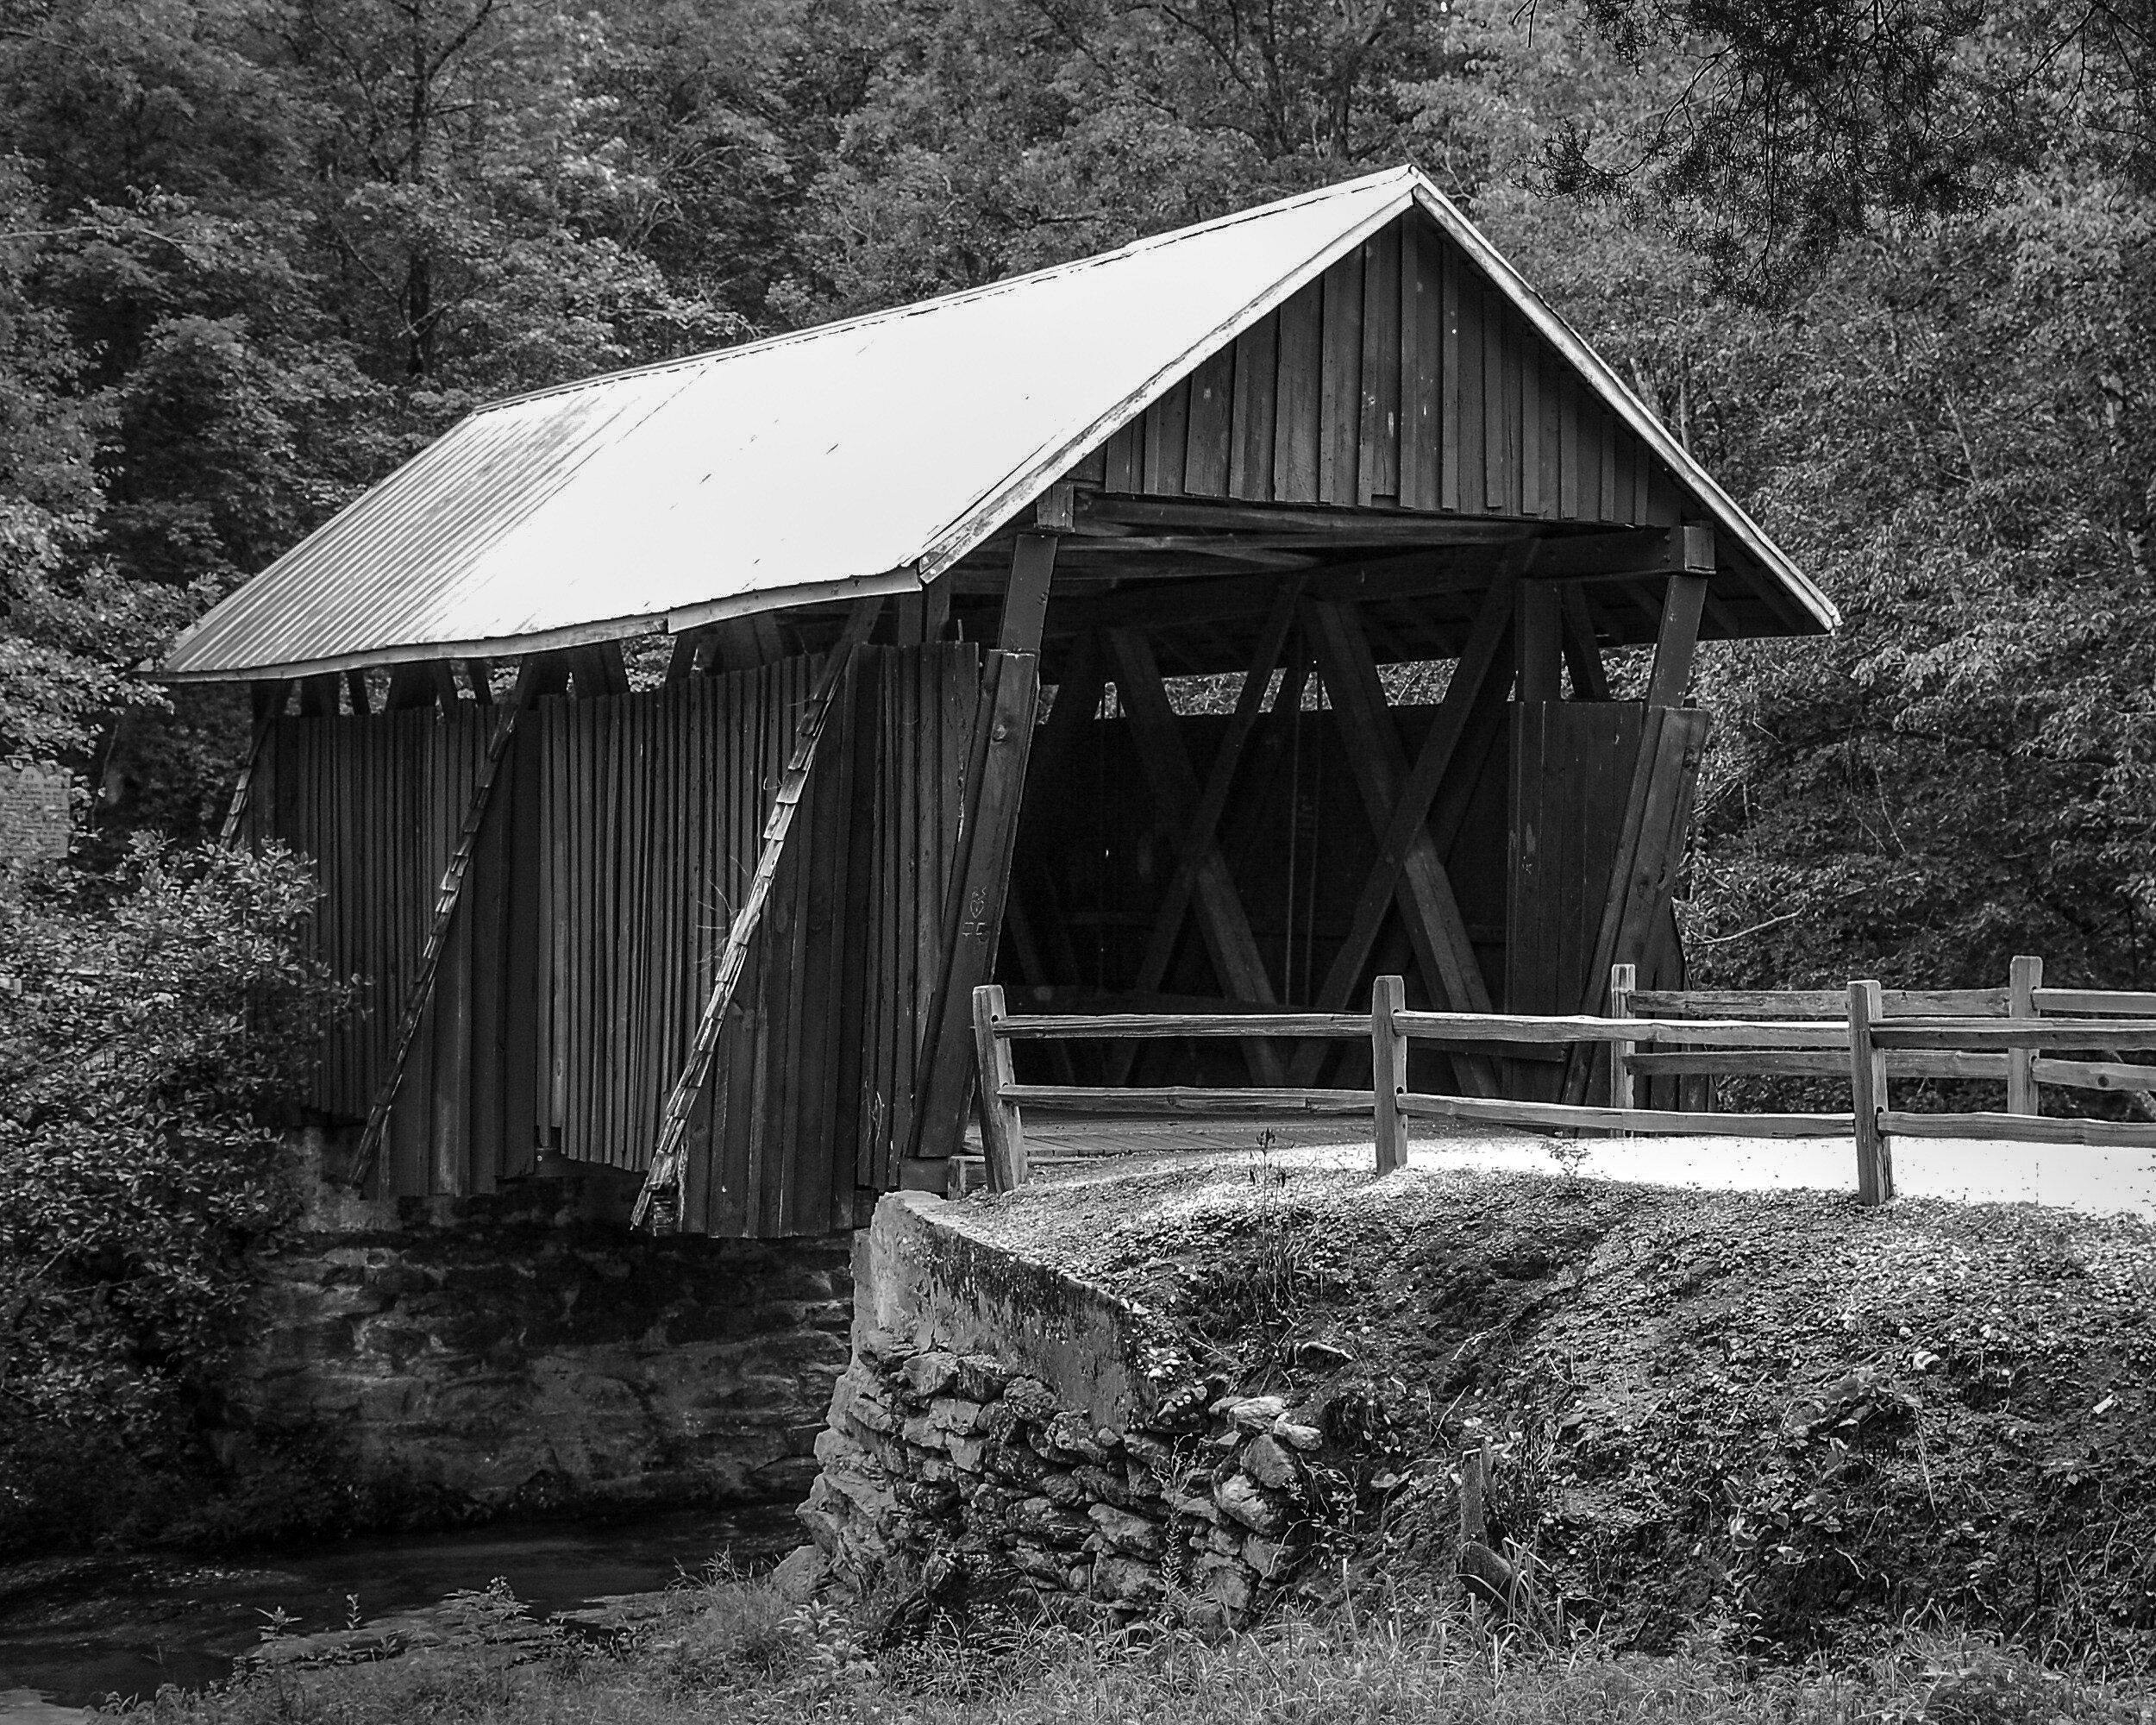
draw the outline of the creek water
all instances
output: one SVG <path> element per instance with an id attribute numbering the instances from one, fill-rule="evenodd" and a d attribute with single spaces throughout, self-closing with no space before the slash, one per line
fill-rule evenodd
<path id="1" fill-rule="evenodd" d="M 748 1569 L 800 1542 L 799 1525 L 785 1505 L 724 1512 L 686 1512 L 593 1523 L 531 1523 L 424 1536 L 367 1538 L 254 1557 L 210 1559 L 155 1553 L 0 1569 L 0 1725 L 39 1725 L 78 1716 L 72 1711 L 110 1695 L 147 1697 L 166 1683 L 196 1688 L 229 1676 L 235 1659 L 256 1645 L 272 1613 L 284 1612 L 291 1634 L 307 1634 L 436 1604 L 450 1593 L 503 1578 L 537 1617 L 621 1594 L 656 1590 L 724 1556 Z"/>

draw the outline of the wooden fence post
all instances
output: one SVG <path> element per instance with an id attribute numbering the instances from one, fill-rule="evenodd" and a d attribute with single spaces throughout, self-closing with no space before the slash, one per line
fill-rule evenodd
<path id="1" fill-rule="evenodd" d="M 987 984 L 975 988 L 971 1001 L 975 1037 L 979 1099 L 985 1164 L 991 1191 L 1010 1191 L 1024 1184 L 1028 1176 L 1020 1108 L 1001 1094 L 1015 1079 L 1008 1039 L 998 1032 L 1006 1013 L 1004 991 L 1000 985 Z"/>
<path id="2" fill-rule="evenodd" d="M 1884 1054 L 1873 1042 L 1872 1028 L 1883 1016 L 1882 988 L 1877 981 L 1852 981 L 1849 984 L 1849 1023 L 1851 1043 L 1851 1078 L 1859 1203 L 1869 1205 L 1883 1204 L 1895 1195 L 1890 1151 L 1880 1126 L 1880 1117 L 1889 1102 Z"/>
<path id="3" fill-rule="evenodd" d="M 1405 1008 L 1404 979 L 1397 975 L 1383 975 L 1373 979 L 1370 1021 L 1376 1171 L 1382 1175 L 1406 1166 L 1408 1159 L 1407 1126 L 1399 1102 L 1407 1086 L 1407 1038 L 1398 1027 L 1395 1014 Z"/>
<path id="4" fill-rule="evenodd" d="M 2009 1051 L 2007 1109 L 2011 1113 L 2033 1116 L 2040 1113 L 2040 1102 L 2034 1070 L 2036 1051 L 2034 1048 L 2018 1047 Z M 2009 1015 L 2012 1019 L 2035 1017 L 2034 991 L 2042 985 L 2042 959 L 2038 956 L 2016 956 L 2010 962 Z"/>
<path id="5" fill-rule="evenodd" d="M 1634 1107 L 1634 1076 L 1628 1063 L 1637 1044 L 1627 1039 L 1609 1044 L 1611 1107 L 1629 1110 Z M 1608 1015 L 1615 1019 L 1633 1017 L 1632 997 L 1637 987 L 1637 965 L 1632 963 L 1619 963 L 1611 966 Z"/>

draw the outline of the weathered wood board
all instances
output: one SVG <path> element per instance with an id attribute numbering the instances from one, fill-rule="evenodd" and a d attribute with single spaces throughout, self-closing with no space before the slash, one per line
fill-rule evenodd
<path id="1" fill-rule="evenodd" d="M 1670 525 L 1678 521 L 1678 492 L 1637 436 L 1575 383 L 1570 367 L 1448 236 L 1417 211 L 1381 230 L 1112 437 L 1073 474 L 1115 492 L 1367 505 L 1564 521 Z"/>
<path id="2" fill-rule="evenodd" d="M 791 658 L 729 674 L 684 675 L 649 691 L 540 700 L 509 747 L 448 944 L 386 1127 L 375 1190 L 407 1196 L 467 1194 L 530 1172 L 540 1151 L 633 1171 L 647 1164 L 671 1077 L 685 1057 L 737 900 L 751 871 L 813 667 Z M 842 690 L 693 1123 L 685 1222 L 696 1231 L 759 1236 L 820 1233 L 853 1224 L 857 1191 L 890 1184 L 912 1105 L 919 1007 L 934 986 L 962 775 L 983 694 L 977 645 L 862 649 Z M 312 859 L 323 894 L 314 943 L 339 972 L 361 977 L 362 1013 L 327 1040 L 312 1101 L 334 1120 L 363 1118 L 387 1062 L 398 1007 L 417 965 L 432 903 L 487 744 L 489 711 L 468 701 L 376 714 L 287 718 L 271 731 L 244 821 L 250 842 L 277 837 Z"/>

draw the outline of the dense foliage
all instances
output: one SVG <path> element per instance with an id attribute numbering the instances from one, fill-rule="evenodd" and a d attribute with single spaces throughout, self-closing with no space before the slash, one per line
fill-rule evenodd
<path id="1" fill-rule="evenodd" d="M 1996 982 L 2011 951 L 2042 951 L 2059 977 L 2143 985 L 2156 896 L 2156 159 L 2147 7 L 1929 0 L 0 0 L 0 757 L 66 762 L 91 784 L 95 832 L 78 862 L 122 883 L 10 901 L 11 965 L 100 973 L 7 1001 L 10 1062 L 132 1013 L 164 1030 L 160 992 L 192 1004 L 137 1073 L 126 1120 L 10 1097 L 0 1176 L 45 1193 L 9 1226 L 75 1240 L 41 1205 L 163 1240 L 221 1241 L 261 1207 L 249 1121 L 287 1048 L 216 1038 L 241 985 L 302 988 L 283 931 L 303 908 L 282 874 L 126 858 L 129 832 L 200 837 L 229 780 L 245 728 L 229 698 L 156 690 L 139 668 L 158 642 L 481 398 L 987 279 L 1404 159 L 1420 162 L 1476 216 L 1840 604 L 1849 624 L 1833 642 L 1708 656 L 1720 726 L 1687 923 L 1700 968 L 1726 981 Z M 187 1349 L 224 1296 L 153 1276 L 85 1333 L 71 1396 L 123 1424 L 176 1383 L 129 1336 Z M 25 1233 L 0 1274 L 46 1276 Z M 9 1406 L 44 1395 L 13 1364 Z M 186 920 L 204 944 L 158 943 Z"/>
<path id="2" fill-rule="evenodd" d="M 1417 160 L 1470 207 L 1841 604 L 1850 626 L 1829 645 L 1722 655 L 1709 665 L 1724 724 L 1691 923 L 1704 968 L 1725 977 L 1994 980 L 2010 950 L 2042 950 L 2061 975 L 2135 982 L 2150 913 L 2151 533 L 2156 533 L 2147 32 L 2134 9 L 1839 0 L 1796 11 L 1756 0 L 1369 0 L 1163 6 L 1148 0 L 7 0 L 0 29 L 0 752 L 68 760 L 93 775 L 107 850 L 128 829 L 199 832 L 243 731 L 229 699 L 157 694 L 133 668 L 155 642 L 481 398 L 968 284 L 1401 159 Z"/>
<path id="3" fill-rule="evenodd" d="M 270 1120 L 292 1096 L 340 988 L 298 951 L 298 925 L 312 910 L 311 880 L 286 856 L 207 851 L 177 859 L 144 840 L 115 876 L 96 883 L 44 879 L 0 902 L 0 1548 L 32 1534 L 80 1531 L 124 1519 L 125 1504 L 111 1501 L 137 1471 L 184 1464 L 246 1293 L 243 1247 L 285 1216 L 293 1198 Z"/>

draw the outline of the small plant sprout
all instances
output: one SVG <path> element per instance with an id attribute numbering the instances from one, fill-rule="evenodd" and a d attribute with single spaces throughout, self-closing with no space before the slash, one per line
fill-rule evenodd
<path id="1" fill-rule="evenodd" d="M 260 1640 L 266 1644 L 278 1642 L 289 1634 L 298 1621 L 295 1615 L 287 1611 L 281 1603 L 266 1609 L 258 1609 L 257 1614 L 265 1620 L 258 1632 Z"/>
<path id="2" fill-rule="evenodd" d="M 1545 1140 L 1545 1149 L 1567 1178 L 1578 1178 L 1593 1152 L 1593 1147 L 1586 1139 L 1575 1136 L 1554 1136 Z"/>

